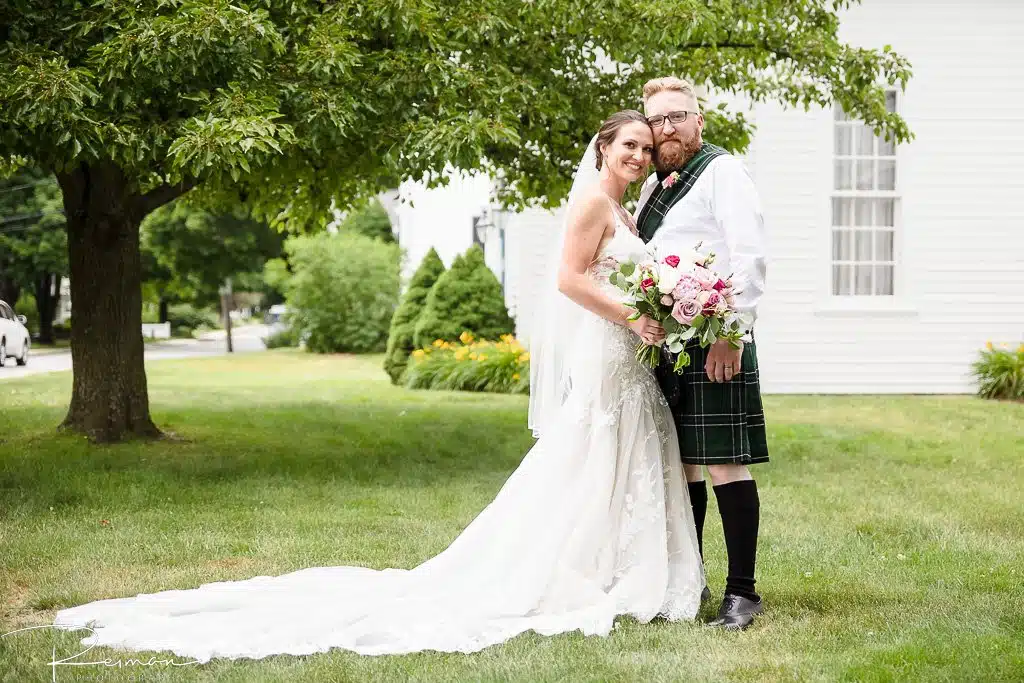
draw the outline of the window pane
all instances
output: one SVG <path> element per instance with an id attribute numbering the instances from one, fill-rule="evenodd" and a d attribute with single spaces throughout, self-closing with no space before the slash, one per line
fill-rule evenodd
<path id="1" fill-rule="evenodd" d="M 894 261 L 894 233 L 890 231 L 877 231 L 875 234 L 875 242 L 874 259 L 877 261 Z"/>
<path id="2" fill-rule="evenodd" d="M 872 128 L 866 125 L 861 125 L 857 130 L 857 142 L 856 153 L 859 155 L 870 156 L 874 154 L 875 148 L 874 144 L 875 136 Z"/>
<path id="3" fill-rule="evenodd" d="M 855 232 L 855 260 L 863 262 L 872 260 L 872 231 L 866 230 L 860 230 Z"/>
<path id="4" fill-rule="evenodd" d="M 895 161 L 889 161 L 881 160 L 877 162 L 878 164 L 878 190 L 895 190 L 895 173 L 896 175 Z"/>
<path id="5" fill-rule="evenodd" d="M 895 90 L 890 90 L 886 92 L 886 107 L 887 111 L 892 112 L 896 112 L 896 100 L 897 94 Z"/>
<path id="6" fill-rule="evenodd" d="M 833 230 L 833 261 L 849 261 L 853 260 L 854 251 L 853 250 L 853 232 L 849 231 Z"/>
<path id="7" fill-rule="evenodd" d="M 852 189 L 852 175 L 853 161 L 835 161 L 834 184 L 836 190 L 848 190 Z"/>
<path id="8" fill-rule="evenodd" d="M 856 189 L 861 190 L 869 190 L 874 188 L 874 160 L 856 160 Z"/>
<path id="9" fill-rule="evenodd" d="M 853 293 L 852 284 L 853 284 L 852 273 L 852 266 L 842 265 L 833 266 L 833 286 L 832 290 L 834 295 L 849 295 Z"/>
<path id="10" fill-rule="evenodd" d="M 872 282 L 873 266 L 858 265 L 853 267 L 855 270 L 855 286 L 854 295 L 872 295 Z"/>
<path id="11" fill-rule="evenodd" d="M 850 126 L 838 124 L 834 126 L 834 153 L 838 156 L 849 156 L 851 153 L 854 128 Z"/>
<path id="12" fill-rule="evenodd" d="M 895 199 L 875 199 L 874 226 L 895 227 L 894 215 Z"/>
<path id="13" fill-rule="evenodd" d="M 872 200 L 864 198 L 853 199 L 854 205 L 854 225 L 859 226 L 870 226 L 872 223 L 871 208 L 872 210 Z"/>
<path id="14" fill-rule="evenodd" d="M 883 138 L 879 138 L 879 148 L 878 152 L 879 156 L 895 156 L 895 140 L 886 140 Z"/>
<path id="15" fill-rule="evenodd" d="M 882 265 L 878 266 L 874 266 L 875 274 L 875 294 L 890 296 L 894 295 L 894 266 L 890 265 Z"/>
<path id="16" fill-rule="evenodd" d="M 832 198 L 832 226 L 853 226 L 853 204 L 854 200 L 847 198 Z"/>

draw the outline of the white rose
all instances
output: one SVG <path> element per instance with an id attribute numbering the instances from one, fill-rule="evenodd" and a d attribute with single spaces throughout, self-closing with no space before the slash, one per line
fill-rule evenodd
<path id="1" fill-rule="evenodd" d="M 658 289 L 663 294 L 667 294 L 671 293 L 679 281 L 682 274 L 680 270 L 663 263 L 658 266 Z"/>
<path id="2" fill-rule="evenodd" d="M 702 291 L 696 295 L 696 299 L 703 309 L 703 307 L 707 302 L 710 296 L 710 291 Z"/>

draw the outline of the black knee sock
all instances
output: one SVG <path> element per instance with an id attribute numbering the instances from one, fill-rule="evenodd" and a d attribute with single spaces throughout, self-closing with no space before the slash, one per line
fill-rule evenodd
<path id="1" fill-rule="evenodd" d="M 696 530 L 696 532 L 701 559 L 703 560 L 703 532 L 706 515 L 708 499 L 707 487 L 705 481 L 703 480 L 696 482 L 688 483 L 688 488 Z"/>
<path id="2" fill-rule="evenodd" d="M 728 557 L 728 574 L 725 592 L 743 596 L 753 600 L 760 599 L 755 590 L 755 568 L 759 518 L 759 500 L 756 483 L 752 480 L 744 480 L 716 486 L 714 488 L 721 516 Z"/>

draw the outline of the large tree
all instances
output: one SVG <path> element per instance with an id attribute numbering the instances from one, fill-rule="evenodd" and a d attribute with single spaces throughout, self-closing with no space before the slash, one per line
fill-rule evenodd
<path id="1" fill-rule="evenodd" d="M 218 302 L 219 292 L 227 277 L 242 278 L 247 282 L 259 282 L 266 261 L 282 256 L 284 235 L 264 222 L 254 220 L 244 208 L 238 207 L 230 211 L 208 211 L 181 201 L 176 201 L 153 212 L 142 222 L 141 235 L 145 280 L 156 287 L 161 300 L 161 322 L 166 321 L 166 304 L 172 301 L 187 301 L 201 307 L 207 307 Z"/>
<path id="2" fill-rule="evenodd" d="M 648 77 L 676 73 L 725 89 L 802 106 L 838 100 L 847 111 L 903 140 L 909 134 L 902 119 L 886 111 L 882 84 L 906 84 L 907 62 L 888 48 L 869 50 L 844 46 L 836 37 L 843 0 L 418 0 L 290 0 L 6 0 L 0 34 L 0 162 L 29 163 L 57 172 L 67 213 L 73 301 L 73 395 L 64 425 L 102 439 L 158 432 L 150 417 L 142 355 L 139 226 L 145 214 L 196 186 L 213 198 L 240 193 L 273 220 L 306 227 L 329 219 L 332 199 L 342 208 L 411 177 L 438 179 L 446 165 L 503 174 L 502 197 L 515 203 L 537 196 L 554 205 L 564 195 L 576 160 L 602 116 L 637 103 L 641 85 Z M 708 121 L 717 143 L 742 147 L 749 133 L 745 120 L 716 110 Z"/>
<path id="3" fill-rule="evenodd" d="M 60 191 L 53 177 L 36 169 L 25 169 L 4 180 L 0 180 L 0 298 L 14 306 L 22 290 L 27 289 L 34 295 L 39 323 L 39 341 L 45 344 L 54 342 L 53 321 L 60 299 L 60 280 L 68 272 L 67 253 L 67 238 Z"/>

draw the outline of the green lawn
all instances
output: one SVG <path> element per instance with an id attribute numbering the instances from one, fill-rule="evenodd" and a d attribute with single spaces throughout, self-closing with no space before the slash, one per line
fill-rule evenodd
<path id="1" fill-rule="evenodd" d="M 0 632 L 51 622 L 56 609 L 92 600 L 323 565 L 413 566 L 443 549 L 492 497 L 533 441 L 525 427 L 526 397 L 411 392 L 390 387 L 376 357 L 318 357 L 288 351 L 150 364 L 149 385 L 156 422 L 177 438 L 152 444 L 94 446 L 79 437 L 54 434 L 70 394 L 70 373 L 0 381 Z M 368 681 L 372 680 L 525 681 L 757 681 L 790 680 L 899 681 L 1021 681 L 1024 673 L 1024 404 L 984 402 L 970 397 L 766 397 L 772 464 L 756 467 L 763 508 L 759 579 L 768 612 L 744 634 L 726 634 L 694 624 L 640 624 L 624 619 L 610 638 L 524 636 L 478 654 L 364 658 L 344 652 L 237 662 L 216 661 L 201 667 L 58 667 L 56 680 Z M 0 681 L 51 681 L 51 648 L 61 657 L 78 652 L 78 636 L 42 628 L 0 638 Z M 719 592 L 724 582 L 724 554 L 717 512 L 712 508 L 706 533 L 710 584 Z M 128 658 L 124 653 L 96 648 L 88 660 Z"/>

